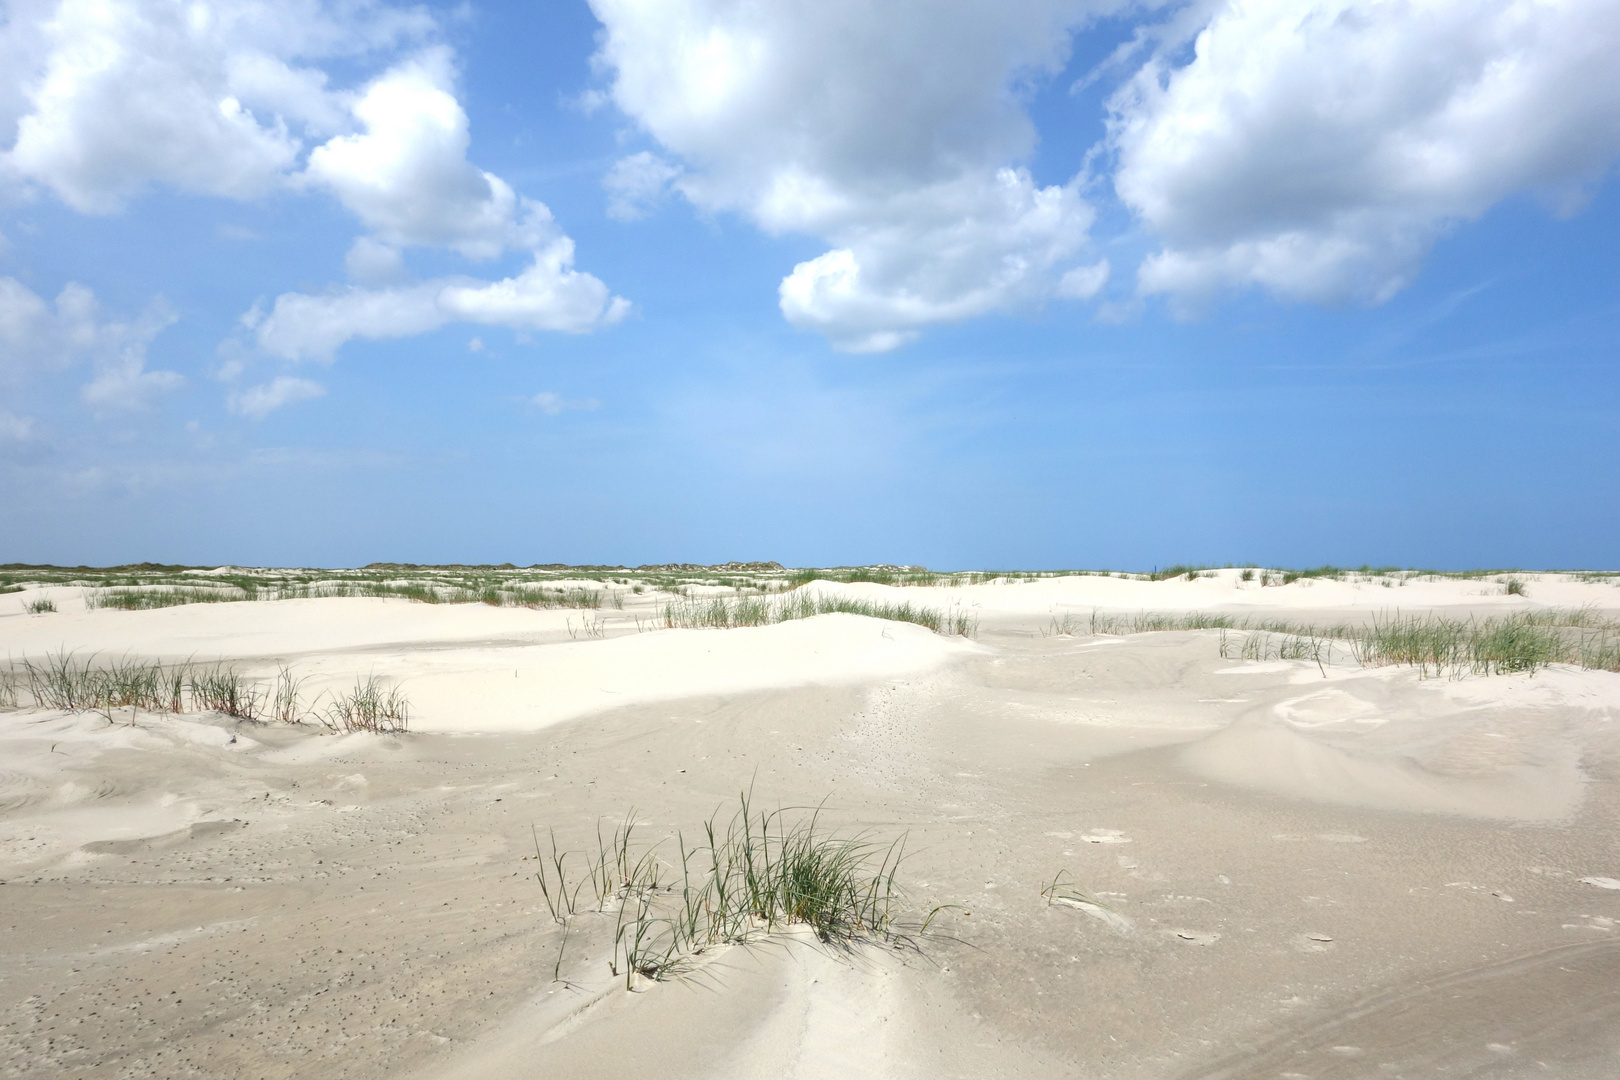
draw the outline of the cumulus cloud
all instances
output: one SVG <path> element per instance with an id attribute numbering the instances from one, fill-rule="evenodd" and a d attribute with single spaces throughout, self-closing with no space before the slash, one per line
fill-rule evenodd
<path id="1" fill-rule="evenodd" d="M 590 274 L 573 269 L 573 243 L 562 237 L 536 253 L 530 265 L 519 274 L 493 283 L 466 278 L 449 278 L 387 288 L 351 287 L 320 295 L 289 293 L 278 297 L 268 315 L 245 320 L 263 351 L 288 360 L 329 359 L 343 343 L 355 338 L 381 339 L 413 336 L 457 321 L 519 329 L 584 333 L 620 320 L 630 308 L 627 300 L 612 296 L 606 285 Z"/>
<path id="2" fill-rule="evenodd" d="M 904 343 L 926 326 L 1034 302 L 1053 294 L 1057 277 L 1084 247 L 1092 212 L 1073 185 L 1040 186 L 1016 164 L 1033 150 L 1036 134 L 1023 103 L 1028 82 L 1061 69 L 1068 56 L 1070 28 L 1110 5 L 1100 0 L 971 0 L 945 5 L 913 0 L 875 6 L 855 0 L 798 0 L 748 5 L 729 0 L 591 0 L 606 30 L 596 63 L 610 75 L 613 103 L 686 164 L 673 185 L 702 210 L 739 212 L 769 232 L 800 232 L 824 238 L 833 249 L 794 268 L 779 290 L 782 311 L 793 323 L 819 330 L 847 349 L 880 350 Z M 641 175 L 627 164 L 622 187 Z"/>
<path id="3" fill-rule="evenodd" d="M 266 383 L 228 394 L 227 407 L 230 412 L 260 421 L 271 412 L 288 404 L 315 399 L 324 396 L 326 392 L 324 386 L 311 380 L 289 376 L 279 376 Z"/>
<path id="4" fill-rule="evenodd" d="M 99 412 L 142 409 L 160 395 L 184 385 L 185 379 L 175 371 L 146 370 L 147 350 L 152 340 L 176 319 L 162 299 L 154 301 L 139 318 L 125 321 L 103 318 L 99 303 L 91 290 L 77 282 L 65 285 L 52 305 L 12 277 L 0 277 L 0 380 L 17 386 L 38 374 L 61 371 L 88 360 L 94 378 L 80 390 L 83 401 Z"/>
<path id="5" fill-rule="evenodd" d="M 7 61 L 7 85 L 0 93 L 0 145 L 12 144 L 2 164 L 15 181 L 42 186 L 81 212 L 110 213 L 154 183 L 202 194 L 248 199 L 277 187 L 300 151 L 302 133 L 328 134 L 346 118 L 322 71 L 309 62 L 393 45 L 426 34 L 434 25 L 424 13 L 362 4 L 333 7 L 316 0 L 201 0 L 183 5 L 156 0 L 13 0 L 0 36 L 0 59 Z"/>
<path id="6" fill-rule="evenodd" d="M 626 309 L 597 278 L 572 269 L 573 247 L 545 206 L 469 162 L 470 122 L 456 94 L 452 53 L 430 41 L 438 29 L 424 9 L 342 0 L 12 0 L 0 37 L 0 147 L 0 194 L 48 190 L 82 213 L 113 213 L 151 186 L 246 200 L 280 188 L 331 194 L 368 231 L 351 246 L 344 267 L 356 287 L 322 296 L 284 295 L 268 318 L 252 320 L 277 355 L 322 355 L 351 337 L 397 337 L 434 328 L 449 320 L 579 332 L 614 320 Z M 530 268 L 503 280 L 446 279 L 409 285 L 404 249 L 443 248 L 480 261 L 514 250 L 531 256 Z M 176 382 L 127 358 L 104 366 L 85 395 L 99 407 L 148 398 Z M 328 85 L 334 64 L 376 69 L 380 57 L 393 57 L 383 72 L 351 91 Z"/>
<path id="7" fill-rule="evenodd" d="M 1044 272 L 1084 244 L 1093 213 L 1071 186 L 1038 188 L 1022 170 L 1004 169 L 984 183 L 979 176 L 959 177 L 945 190 L 930 186 L 891 200 L 884 219 L 839 231 L 847 245 L 797 265 L 779 289 L 781 310 L 793 324 L 818 329 L 852 352 L 884 351 L 912 339 L 927 325 L 964 319 L 1009 306 L 1051 288 Z"/>
<path id="8" fill-rule="evenodd" d="M 1259 286 L 1291 300 L 1380 302 L 1407 283 L 1438 236 L 1515 192 L 1537 192 L 1569 210 L 1620 155 L 1620 80 L 1613 75 L 1620 44 L 1620 5 L 1598 0 L 1227 0 L 1197 37 L 1193 59 L 1178 67 L 1162 57 L 1149 61 L 1112 100 L 1109 141 L 1118 156 L 1117 194 L 1165 243 L 1139 270 L 1139 289 L 1194 300 L 1226 287 Z"/>
<path id="9" fill-rule="evenodd" d="M 470 139 L 468 118 L 451 89 L 452 75 L 448 51 L 437 47 L 396 66 L 367 86 L 351 109 L 363 132 L 338 136 L 311 151 L 304 179 L 329 188 L 385 245 L 447 247 L 473 259 L 492 258 L 508 248 L 532 248 L 550 231 L 551 215 L 544 205 L 518 196 L 501 178 L 473 167 L 465 158 Z"/>

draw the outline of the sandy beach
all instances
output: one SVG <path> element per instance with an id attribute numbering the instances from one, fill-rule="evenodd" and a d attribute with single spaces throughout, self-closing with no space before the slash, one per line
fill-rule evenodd
<path id="1" fill-rule="evenodd" d="M 589 1078 L 1079 1077 L 1125 1080 L 1303 1077 L 1613 1077 L 1620 1069 L 1620 674 L 1557 663 L 1531 673 L 1449 674 L 1358 663 L 1345 647 L 1323 659 L 1241 659 L 1224 629 L 1092 634 L 1092 614 L 1201 613 L 1325 626 L 1400 613 L 1482 618 L 1558 608 L 1620 618 L 1620 587 L 1571 575 L 1525 575 L 1522 596 L 1484 578 L 1304 579 L 1267 587 L 1227 569 L 1194 580 L 1075 576 L 934 587 L 809 583 L 822 594 L 971 612 L 970 637 L 845 612 L 737 629 L 661 629 L 656 591 L 592 612 L 354 597 L 195 604 L 140 611 L 86 608 L 84 588 L 56 585 L 0 596 L 0 653 L 230 663 L 260 681 L 293 670 L 310 700 L 378 675 L 410 696 L 410 732 L 380 736 L 203 714 L 0 709 L 0 1075 L 12 1077 Z M 896 934 L 843 949 L 798 927 L 706 952 L 672 978 L 627 980 L 611 970 L 614 913 L 582 911 L 560 930 L 535 879 L 537 836 L 580 850 L 628 815 L 664 858 L 745 789 L 768 807 L 819 807 L 826 828 L 905 844 Z M 30 615 L 23 604 L 45 597 L 57 611 Z"/>

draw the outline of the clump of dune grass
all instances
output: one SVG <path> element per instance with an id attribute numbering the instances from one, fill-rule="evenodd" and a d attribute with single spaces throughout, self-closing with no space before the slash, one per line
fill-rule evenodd
<path id="1" fill-rule="evenodd" d="M 37 659 L 27 657 L 0 669 L 0 707 L 17 708 L 27 706 L 71 712 L 99 712 L 111 719 L 121 710 L 152 713 L 215 712 L 241 721 L 261 722 L 267 719 L 299 725 L 315 714 L 330 731 L 404 732 L 408 728 L 409 702 L 401 690 L 387 688 L 375 677 L 357 685 L 352 693 L 338 695 L 322 716 L 302 701 L 303 679 L 282 666 L 272 686 L 247 678 L 231 664 L 164 663 L 130 657 L 102 660 L 93 655 L 82 658 L 66 650 Z"/>
<path id="2" fill-rule="evenodd" d="M 192 604 L 247 601 L 259 598 L 256 594 L 243 589 L 207 587 L 160 587 L 154 588 L 136 587 L 92 589 L 85 595 L 86 607 L 92 610 L 107 608 L 126 610 L 151 610 Z"/>
<path id="3" fill-rule="evenodd" d="M 1376 615 L 1367 623 L 1322 626 L 1203 613 L 1172 615 L 1149 613 L 1110 615 L 1094 612 L 1087 626 L 1092 634 L 1117 635 L 1158 631 L 1219 629 L 1221 657 L 1255 661 L 1306 660 L 1323 669 L 1334 660 L 1334 649 L 1361 666 L 1414 666 L 1424 676 L 1444 674 L 1453 677 L 1535 672 L 1555 663 L 1591 670 L 1620 671 L 1620 624 L 1591 607 L 1517 612 L 1502 616 L 1457 618 L 1440 615 Z M 1052 618 L 1045 634 L 1079 634 L 1082 624 L 1070 613 Z"/>
<path id="4" fill-rule="evenodd" d="M 36 614 L 55 613 L 57 609 L 55 604 L 50 598 L 40 598 L 24 603 L 24 611 L 29 614 Z"/>
<path id="5" fill-rule="evenodd" d="M 1457 618 L 1439 615 L 1378 615 L 1367 624 L 1318 627 L 1271 623 L 1249 628 L 1238 652 L 1245 660 L 1311 659 L 1320 665 L 1331 661 L 1334 642 L 1362 667 L 1415 666 L 1423 676 L 1530 674 L 1554 664 L 1565 664 L 1588 670 L 1620 671 L 1620 626 L 1591 609 L 1548 610 L 1481 618 Z M 1222 656 L 1228 655 L 1228 644 L 1223 634 Z"/>
<path id="6" fill-rule="evenodd" d="M 335 695 L 319 720 L 329 731 L 346 733 L 365 732 L 377 734 L 398 734 L 408 731 L 410 707 L 408 698 L 400 688 L 388 686 L 373 674 L 363 682 L 357 680 L 352 691 Z"/>
<path id="7" fill-rule="evenodd" d="M 749 793 L 743 792 L 737 809 L 724 824 L 718 812 L 703 823 L 692 844 L 678 831 L 671 843 L 643 845 L 634 840 L 634 810 L 606 838 L 598 831 L 595 857 L 560 851 L 553 831 L 547 852 L 535 833 L 536 876 L 551 917 L 564 927 L 564 946 L 570 918 L 595 911 L 615 918 L 611 972 L 632 989 L 637 978 L 661 980 L 688 968 L 694 957 L 719 946 L 744 943 L 796 925 L 810 928 L 823 942 L 849 947 L 864 941 L 891 940 L 897 931 L 897 911 L 903 899 L 896 880 L 904 855 L 904 836 L 884 845 L 865 834 L 842 836 L 820 825 L 822 807 L 754 811 Z"/>
<path id="8" fill-rule="evenodd" d="M 1171 614 L 1148 612 L 1109 615 L 1093 610 L 1088 626 L 1090 634 L 1113 636 L 1135 633 L 1235 628 L 1239 621 L 1231 615 L 1198 612 L 1182 614 Z"/>
<path id="9" fill-rule="evenodd" d="M 977 619 L 968 612 L 957 608 L 944 609 L 914 605 L 908 601 L 895 603 L 808 592 L 794 592 L 774 597 L 748 596 L 674 600 L 664 604 L 662 621 L 665 628 L 730 628 L 768 625 L 832 613 L 845 613 L 916 624 L 943 635 L 975 636 L 978 628 Z"/>
<path id="10" fill-rule="evenodd" d="M 82 659 L 67 650 L 36 660 L 27 657 L 6 669 L 5 676 L 13 706 L 19 705 L 24 692 L 33 706 L 71 712 L 94 711 L 108 713 L 126 708 L 139 712 L 218 711 L 239 719 L 256 720 L 260 695 L 251 684 L 233 669 L 222 665 L 199 667 L 191 664 L 165 665 L 157 661 L 123 657 L 98 662 L 94 655 Z"/>
<path id="11" fill-rule="evenodd" d="M 309 714 L 304 707 L 302 700 L 302 689 L 304 678 L 295 676 L 289 668 L 283 666 L 278 669 L 277 678 L 272 691 L 270 710 L 271 717 L 281 723 L 294 725 L 302 724 Z"/>
<path id="12" fill-rule="evenodd" d="M 248 721 L 257 721 L 263 710 L 266 694 L 262 687 L 246 679 L 233 667 L 223 664 L 192 669 L 189 684 L 194 708 L 215 712 Z"/>

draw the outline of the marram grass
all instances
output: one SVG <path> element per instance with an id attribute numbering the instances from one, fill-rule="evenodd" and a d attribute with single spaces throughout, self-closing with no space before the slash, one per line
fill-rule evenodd
<path id="1" fill-rule="evenodd" d="M 1106 615 L 1094 612 L 1085 623 L 1070 613 L 1051 619 L 1047 635 L 1085 633 L 1115 635 L 1155 631 L 1221 629 L 1221 656 L 1255 661 L 1308 660 L 1323 666 L 1337 655 L 1365 667 L 1416 666 L 1422 674 L 1452 676 L 1533 673 L 1555 663 L 1591 670 L 1620 672 L 1620 624 L 1592 608 L 1538 610 L 1486 617 L 1380 614 L 1363 624 L 1312 625 L 1202 613 Z"/>
<path id="2" fill-rule="evenodd" d="M 666 628 L 730 628 L 767 625 L 832 613 L 847 613 L 888 620 L 913 623 L 943 635 L 975 636 L 978 628 L 977 619 L 965 610 L 957 608 L 944 609 L 915 605 L 907 601 L 895 603 L 800 591 L 774 597 L 750 596 L 673 600 L 664 605 L 661 624 Z"/>
<path id="3" fill-rule="evenodd" d="M 560 851 L 554 831 L 545 845 L 535 831 L 536 877 L 547 908 L 566 933 L 572 917 L 595 912 L 615 919 L 611 969 L 631 990 L 637 978 L 661 980 L 689 969 L 695 957 L 719 946 L 745 943 L 794 926 L 808 927 L 824 942 L 847 947 L 865 941 L 894 940 L 902 898 L 896 876 L 903 860 L 904 836 L 886 844 L 862 834 L 844 837 L 820 825 L 821 808 L 755 810 L 746 791 L 728 822 L 712 815 L 691 843 L 678 831 L 670 844 L 646 846 L 636 842 L 634 810 L 605 838 L 599 831 L 595 856 Z"/>
<path id="4" fill-rule="evenodd" d="M 164 664 L 159 661 L 127 657 L 102 660 L 62 651 L 37 660 L 25 657 L 0 669 L 0 707 L 53 709 L 65 712 L 98 712 L 110 720 L 127 708 L 132 719 L 140 713 L 212 712 L 246 721 L 275 720 L 296 725 L 313 718 L 332 732 L 402 733 L 408 730 L 410 704 L 404 692 L 372 676 L 346 693 L 334 694 L 324 710 L 302 702 L 302 680 L 283 667 L 272 686 L 247 677 L 229 663 L 195 663 Z"/>

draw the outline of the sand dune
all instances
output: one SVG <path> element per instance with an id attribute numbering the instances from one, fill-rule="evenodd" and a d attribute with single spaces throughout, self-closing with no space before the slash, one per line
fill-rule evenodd
<path id="1" fill-rule="evenodd" d="M 1066 611 L 1218 611 L 1338 620 L 1395 610 L 1481 613 L 1585 605 L 1620 614 L 1620 589 L 1561 577 L 1533 579 L 1529 599 L 1481 581 L 1243 583 L 1231 572 L 1189 582 L 1080 577 L 945 589 L 813 584 L 857 596 L 971 608 L 981 619 L 977 641 L 849 614 L 736 630 L 653 630 L 653 600 L 585 614 L 392 600 L 322 599 L 93 611 L 62 587 L 55 615 L 23 615 L 19 596 L 0 597 L 0 650 L 231 660 L 260 678 L 291 664 L 313 696 L 375 673 L 407 689 L 416 712 L 411 735 L 383 737 L 200 716 L 0 711 L 0 1066 L 8 1076 L 423 1077 L 940 1077 L 1612 1076 L 1620 1073 L 1620 674 L 1560 667 L 1519 675 L 1426 679 L 1412 668 L 1223 659 L 1216 630 L 1091 638 L 1052 632 Z M 649 841 L 694 829 L 746 785 L 770 805 L 821 804 L 827 826 L 907 838 L 908 934 L 844 952 L 800 930 L 704 954 L 680 978 L 627 990 L 610 971 L 614 915 L 579 913 L 564 940 L 534 881 L 534 828 L 577 850 L 631 810 Z M 945 904 L 926 935 L 916 924 Z"/>

